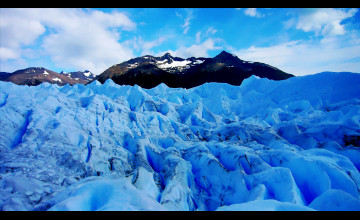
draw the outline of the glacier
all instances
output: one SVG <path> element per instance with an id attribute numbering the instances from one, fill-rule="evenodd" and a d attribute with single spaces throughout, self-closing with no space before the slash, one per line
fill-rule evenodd
<path id="1" fill-rule="evenodd" d="M 60 86 L 54 84 L 44 83 L 37 86 L 22 86 L 0 81 L 0 209 L 4 211 L 13 210 L 55 211 L 76 210 L 132 210 L 222 211 L 251 210 L 292 211 L 360 210 L 360 74 L 325 72 L 316 74 L 275 81 L 253 76 L 245 80 L 240 87 L 222 83 L 208 83 L 190 89 L 170 88 L 163 84 L 151 89 L 145 89 L 138 86 L 117 85 L 110 79 L 103 84 L 96 81 L 85 86 L 80 84 Z"/>

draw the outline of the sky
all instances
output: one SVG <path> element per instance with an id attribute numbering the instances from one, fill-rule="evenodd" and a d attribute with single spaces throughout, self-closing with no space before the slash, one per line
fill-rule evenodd
<path id="1" fill-rule="evenodd" d="M 193 8 L 24 8 L 0 8 L 0 72 L 11 72 L 29 67 L 42 67 L 58 72 L 82 71 L 89 70 L 95 74 L 100 74 L 111 66 L 139 56 L 147 55 L 160 56 L 167 52 L 174 56 L 185 58 L 193 57 L 214 57 L 223 50 L 233 54 L 246 61 L 263 62 L 298 76 L 313 74 L 325 71 L 344 72 L 360 72 L 360 10 L 355 8 Z"/>

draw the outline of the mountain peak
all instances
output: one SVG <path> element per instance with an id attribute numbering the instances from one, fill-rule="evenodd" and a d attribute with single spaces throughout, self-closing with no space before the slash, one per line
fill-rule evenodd
<path id="1" fill-rule="evenodd" d="M 236 56 L 223 50 L 221 53 L 214 57 L 214 59 L 220 62 L 227 63 L 238 63 L 240 60 L 240 62 L 243 61 Z"/>
<path id="2" fill-rule="evenodd" d="M 214 57 L 217 58 L 232 58 L 236 57 L 236 58 L 238 57 L 234 55 L 224 50 L 216 56 Z"/>
<path id="3" fill-rule="evenodd" d="M 173 56 L 168 52 L 167 52 L 160 58 L 173 58 Z"/>
<path id="4" fill-rule="evenodd" d="M 116 66 L 111 67 L 95 78 L 99 82 L 104 83 L 109 77 L 116 83 L 122 85 L 132 85 L 136 84 L 145 88 L 152 88 L 160 83 L 164 83 L 170 87 L 192 88 L 207 82 L 217 82 L 228 83 L 234 85 L 240 85 L 244 79 L 254 75 L 261 77 L 265 77 L 269 79 L 280 80 L 291 77 L 292 75 L 266 65 L 259 65 L 245 62 L 234 55 L 224 50 L 213 58 L 197 58 L 193 57 L 185 59 L 178 57 L 173 57 L 169 52 L 165 52 L 161 57 L 146 56 L 139 58 L 135 58 L 122 64 L 123 69 Z"/>

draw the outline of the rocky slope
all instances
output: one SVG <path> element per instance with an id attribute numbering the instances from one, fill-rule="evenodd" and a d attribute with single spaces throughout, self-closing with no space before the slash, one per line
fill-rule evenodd
<path id="1" fill-rule="evenodd" d="M 167 53 L 160 57 L 149 56 L 149 55 L 136 58 L 130 60 L 110 67 L 94 79 L 104 83 L 107 79 L 111 79 L 116 83 L 122 85 L 138 85 L 144 88 L 152 88 L 162 83 L 170 87 L 192 88 L 203 84 L 207 82 L 221 82 L 233 85 L 240 85 L 242 81 L 252 75 L 275 80 L 281 80 L 289 78 L 293 76 L 267 64 L 256 62 L 252 62 L 244 61 L 225 51 L 223 51 L 213 58 L 197 58 L 193 57 L 186 59 L 171 56 L 171 54 Z"/>
<path id="2" fill-rule="evenodd" d="M 77 84 L 83 84 L 87 83 L 96 77 L 89 71 L 80 72 L 82 71 L 68 73 L 64 72 L 59 73 L 46 69 L 42 67 L 29 67 L 29 68 L 18 70 L 12 73 L 0 72 L 0 80 L 3 81 L 12 82 L 16 84 L 21 85 L 36 86 L 44 82 L 47 82 L 52 84 L 63 85 L 67 84 L 72 85 Z"/>

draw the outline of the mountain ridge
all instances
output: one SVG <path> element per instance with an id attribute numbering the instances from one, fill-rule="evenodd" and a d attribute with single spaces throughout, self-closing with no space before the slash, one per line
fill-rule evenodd
<path id="1" fill-rule="evenodd" d="M 190 88 L 198 86 L 207 82 L 218 82 L 227 83 L 233 85 L 240 85 L 243 80 L 253 75 L 274 80 L 283 80 L 294 76 L 268 64 L 257 62 L 253 62 L 245 61 L 230 53 L 223 51 L 213 58 L 195 57 L 191 57 L 186 59 L 178 57 L 174 57 L 168 52 L 163 55 L 158 57 L 149 55 L 133 58 L 129 60 L 112 66 L 107 69 L 90 82 L 97 80 L 103 84 L 110 77 L 116 84 L 125 85 L 138 85 L 144 88 L 152 88 L 161 83 L 163 83 L 170 87 L 179 88 Z"/>
<path id="2" fill-rule="evenodd" d="M 180 57 L 173 56 L 168 52 L 161 56 L 144 55 L 140 57 L 136 57 L 118 64 L 113 65 L 97 76 L 88 71 L 65 72 L 63 71 L 59 73 L 42 67 L 31 67 L 18 70 L 12 73 L 0 72 L 0 81 L 9 81 L 19 85 L 35 86 L 45 82 L 56 84 L 62 86 L 66 84 L 72 85 L 77 84 L 89 84 L 97 80 L 102 84 L 108 79 L 112 79 L 116 84 L 123 85 L 137 85 L 149 89 L 163 83 L 172 88 L 190 88 L 198 86 L 208 82 L 212 82 L 227 83 L 231 85 L 241 85 L 243 80 L 253 75 L 263 78 L 267 78 L 273 80 L 281 80 L 290 78 L 294 76 L 268 64 L 257 62 L 245 61 L 230 53 L 223 50 L 219 54 L 212 58 L 200 57 L 190 57 L 185 59 Z"/>
<path id="3" fill-rule="evenodd" d="M 16 84 L 21 85 L 36 86 L 44 82 L 47 82 L 52 84 L 56 84 L 62 86 L 66 84 L 72 85 L 77 84 L 84 84 L 95 78 L 95 77 L 91 72 L 87 70 L 83 71 L 71 72 L 65 72 L 63 71 L 59 73 L 42 67 L 28 67 L 28 68 L 17 70 L 12 73 L 4 72 L 0 72 L 0 80 L 5 81 L 12 82 Z"/>

